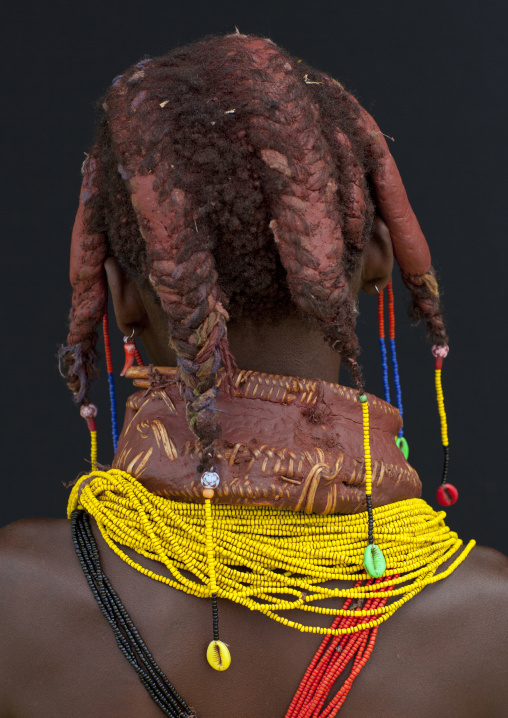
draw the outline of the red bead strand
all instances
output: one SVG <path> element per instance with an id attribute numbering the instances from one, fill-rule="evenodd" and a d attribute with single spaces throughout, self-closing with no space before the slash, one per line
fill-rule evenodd
<path id="1" fill-rule="evenodd" d="M 285 718 L 334 718 L 343 704 L 355 679 L 371 655 L 377 634 L 378 626 L 355 633 L 332 636 L 325 636 L 312 660 L 288 709 Z M 359 615 L 357 616 L 337 616 L 331 625 L 333 629 L 341 629 L 352 628 L 359 623 L 369 621 L 369 617 Z M 341 687 L 323 709 L 330 692 L 337 679 L 352 659 L 353 663 L 349 674 Z M 362 608 L 366 611 L 382 607 L 386 604 L 386 597 L 366 599 Z M 375 580 L 369 579 L 366 584 L 379 583 L 379 590 L 390 590 L 391 576 Z M 344 610 L 350 609 L 354 599 L 348 598 L 343 605 Z M 355 588 L 365 585 L 363 579 L 355 583 Z"/>
<path id="2" fill-rule="evenodd" d="M 379 334 L 379 338 L 385 340 L 384 310 L 384 293 L 382 289 L 378 295 L 378 320 Z"/>
<path id="3" fill-rule="evenodd" d="M 135 346 L 135 358 L 138 365 L 139 366 L 144 366 L 144 363 L 140 353 L 136 345 Z"/>
<path id="4" fill-rule="evenodd" d="M 103 326 L 104 344 L 106 360 L 108 374 L 113 374 L 113 368 L 110 343 L 109 330 L 108 312 L 106 310 L 103 316 Z"/>
<path id="5" fill-rule="evenodd" d="M 387 286 L 388 303 L 389 323 L 389 339 L 395 339 L 395 323 L 394 300 L 392 280 L 391 279 Z"/>

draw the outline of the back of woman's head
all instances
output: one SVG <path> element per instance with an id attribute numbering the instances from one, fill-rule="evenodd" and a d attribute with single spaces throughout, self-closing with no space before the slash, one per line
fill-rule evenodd
<path id="1" fill-rule="evenodd" d="M 166 316 L 186 402 L 188 421 L 201 446 L 201 469 L 213 465 L 214 443 L 220 434 L 216 403 L 218 371 L 231 372 L 232 361 L 227 344 L 227 324 L 230 313 L 237 321 L 294 308 L 319 325 L 330 344 L 342 355 L 359 389 L 363 384 L 357 360 L 359 347 L 355 332 L 356 299 L 351 285 L 377 213 L 386 222 L 404 281 L 414 297 L 414 316 L 425 319 L 430 337 L 437 344 L 447 343 L 429 253 L 381 131 L 369 115 L 339 83 L 289 56 L 269 40 L 237 34 L 208 38 L 160 57 L 140 62 L 114 81 L 103 102 L 104 113 L 93 149 L 85 165 L 81 200 L 73 235 L 71 278 L 74 290 L 68 344 L 61 352 L 69 383 L 78 404 L 87 404 L 88 384 L 94 372 L 96 330 L 106 307 L 107 289 L 103 266 L 106 257 L 115 256 L 125 271 L 152 288 Z"/>

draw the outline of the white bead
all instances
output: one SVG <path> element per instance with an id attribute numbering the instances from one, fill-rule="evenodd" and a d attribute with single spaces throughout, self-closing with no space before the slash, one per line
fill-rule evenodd
<path id="1" fill-rule="evenodd" d="M 201 483 L 203 487 L 210 488 L 216 488 L 220 482 L 220 478 L 218 473 L 214 471 L 207 471 L 202 474 L 201 479 Z"/>

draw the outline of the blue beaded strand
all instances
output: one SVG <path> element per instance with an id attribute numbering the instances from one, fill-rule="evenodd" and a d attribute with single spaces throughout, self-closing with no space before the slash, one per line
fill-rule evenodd
<path id="1" fill-rule="evenodd" d="M 390 346 L 392 366 L 396 397 L 397 405 L 400 415 L 403 420 L 403 409 L 401 389 L 396 351 L 395 339 L 389 339 Z M 403 437 L 403 428 L 402 426 L 398 434 L 399 437 Z"/>
<path id="2" fill-rule="evenodd" d="M 112 431 L 112 436 L 114 451 L 116 454 L 119 434 L 117 416 L 116 397 L 113 368 L 110 343 L 109 330 L 108 314 L 106 309 L 103 318 L 103 331 L 107 370 L 110 400 Z"/>
<path id="3" fill-rule="evenodd" d="M 383 377 L 384 395 L 385 400 L 387 403 L 391 403 L 388 369 L 387 351 L 384 337 L 379 338 L 381 352 Z"/>
<path id="4" fill-rule="evenodd" d="M 116 398 L 115 388 L 114 377 L 113 373 L 108 373 L 108 379 L 110 402 L 111 415 L 112 431 L 112 436 L 114 451 L 116 453 L 119 435 L 117 415 Z"/>

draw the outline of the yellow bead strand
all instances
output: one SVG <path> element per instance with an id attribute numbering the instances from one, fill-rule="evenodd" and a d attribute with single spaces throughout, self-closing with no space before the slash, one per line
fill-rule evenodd
<path id="1" fill-rule="evenodd" d="M 442 379 L 441 375 L 442 371 L 441 369 L 435 369 L 435 384 L 438 409 L 440 419 L 442 443 L 445 448 L 449 445 L 448 435 L 447 419 L 444 402 L 444 398 L 442 386 Z"/>
<path id="2" fill-rule="evenodd" d="M 213 540 L 213 524 L 211 502 L 210 498 L 206 498 L 204 503 L 205 511 L 205 533 L 206 549 L 208 564 L 209 583 L 210 589 L 210 594 L 217 593 L 217 588 L 215 570 L 215 566 Z"/>
<path id="3" fill-rule="evenodd" d="M 370 445 L 370 434 L 369 415 L 368 402 L 365 397 L 365 401 L 361 403 L 362 410 L 363 432 L 364 455 L 365 467 L 365 488 L 366 494 L 370 496 L 372 492 L 372 463 Z"/>
<path id="4" fill-rule="evenodd" d="M 97 466 L 97 430 L 90 430 L 91 448 L 91 463 L 92 471 L 96 470 Z"/>
<path id="5" fill-rule="evenodd" d="M 444 523 L 445 512 L 436 512 L 421 499 L 412 499 L 373 509 L 377 544 L 386 558 L 386 577 L 376 583 L 355 588 L 332 588 L 326 584 L 331 581 L 356 581 L 363 576 L 363 556 L 368 523 L 367 512 L 347 515 L 333 514 L 325 516 L 256 506 L 213 505 L 213 523 L 211 501 L 190 504 L 173 501 L 150 493 L 135 479 L 124 471 L 112 470 L 92 472 L 78 481 L 69 497 L 68 516 L 77 508 L 86 510 L 95 520 L 105 541 L 127 564 L 153 579 L 198 597 L 209 597 L 213 593 L 260 612 L 274 620 L 303 632 L 340 635 L 380 624 L 427 585 L 445 578 L 463 561 L 474 545 L 472 541 L 455 557 L 463 543 Z M 324 615 L 366 616 L 366 621 L 352 628 L 334 629 L 306 625 L 279 614 L 293 608 Z M 364 600 L 375 595 L 392 599 L 384 607 L 367 611 L 324 607 L 318 604 L 322 599 L 351 597 Z M 162 563 L 169 572 L 169 576 L 152 571 L 127 555 L 121 546 L 133 549 L 139 555 Z M 436 573 L 438 567 L 455 556 L 454 560 L 444 572 Z"/>

